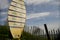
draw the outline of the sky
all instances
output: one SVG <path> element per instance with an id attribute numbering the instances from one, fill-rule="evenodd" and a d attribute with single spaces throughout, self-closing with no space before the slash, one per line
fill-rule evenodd
<path id="1" fill-rule="evenodd" d="M 42 29 L 44 29 L 44 24 L 47 24 L 47 26 L 49 30 L 54 29 L 58 29 L 60 25 L 59 26 L 60 22 L 60 14 L 59 9 L 60 11 L 59 5 L 60 7 L 59 3 L 60 5 L 60 0 L 23 0 L 25 1 L 26 9 L 26 14 L 27 12 L 26 16 L 27 14 L 26 21 L 26 25 L 31 26 L 38 26 Z M 1 25 L 5 24 L 6 20 L 7 20 L 7 16 L 5 15 L 7 15 L 7 11 L 8 11 L 9 4 L 11 0 L 0 0 L 0 6 L 1 4 L 0 9 L 0 23 Z"/>

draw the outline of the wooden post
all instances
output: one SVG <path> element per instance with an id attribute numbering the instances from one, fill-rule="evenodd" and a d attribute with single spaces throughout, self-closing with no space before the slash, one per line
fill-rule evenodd
<path id="1" fill-rule="evenodd" d="M 48 32 L 47 25 L 45 23 L 44 25 L 47 36 L 48 40 L 51 40 Z"/>

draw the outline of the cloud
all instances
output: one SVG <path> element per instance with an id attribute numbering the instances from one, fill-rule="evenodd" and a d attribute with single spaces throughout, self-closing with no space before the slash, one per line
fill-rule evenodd
<path id="1" fill-rule="evenodd" d="M 59 22 L 51 22 L 53 23 L 48 23 L 47 25 L 49 30 L 53 29 L 57 30 L 58 29 L 60 25 Z"/>
<path id="2" fill-rule="evenodd" d="M 50 2 L 52 0 L 25 0 L 27 4 L 39 4 L 45 2 Z"/>
<path id="3" fill-rule="evenodd" d="M 27 19 L 38 18 L 44 17 L 49 15 L 51 13 L 47 12 L 43 12 L 45 13 L 33 13 L 27 16 Z"/>
<path id="4" fill-rule="evenodd" d="M 60 18 L 60 14 L 58 10 L 56 11 L 50 12 L 52 17 L 59 18 Z"/>
<path id="5" fill-rule="evenodd" d="M 45 3 L 50 3 L 56 5 L 54 4 L 59 5 L 60 4 L 60 0 L 25 0 L 26 4 L 29 4 L 27 5 L 32 4 L 36 4 L 34 5 L 38 4 Z"/>
<path id="6" fill-rule="evenodd" d="M 7 12 L 1 12 L 2 17 L 3 15 L 7 15 Z"/>
<path id="7" fill-rule="evenodd" d="M 59 1 L 55 1 L 53 0 L 49 2 L 44 3 L 46 2 L 40 4 L 34 5 L 36 4 L 31 4 L 30 6 L 28 3 L 26 7 L 27 13 L 36 12 L 34 13 L 39 12 L 48 12 L 55 11 L 59 10 L 59 4 L 60 2 Z"/>
<path id="8" fill-rule="evenodd" d="M 40 28 L 45 29 L 44 26 L 45 22 L 47 25 L 49 30 L 55 29 L 55 30 L 59 28 L 60 24 L 60 14 L 58 10 L 59 10 L 58 7 L 59 9 L 60 0 L 26 0 L 26 3 L 27 7 L 26 5 L 27 11 L 27 20 L 26 24 L 31 26 L 32 25 L 37 25 L 38 26 L 39 24 Z M 45 18 L 45 20 L 43 19 L 41 18 Z M 29 20 L 28 21 L 28 19 L 29 19 Z"/>
<path id="9" fill-rule="evenodd" d="M 5 20 L 6 22 L 7 18 L 7 15 L 8 17 L 7 12 L 1 12 L 0 15 L 0 22 L 3 22 L 3 24 Z"/>
<path id="10" fill-rule="evenodd" d="M 8 0 L 0 0 L 0 9 L 8 8 L 9 5 Z"/>
<path id="11" fill-rule="evenodd" d="M 47 27 L 49 31 L 54 29 L 57 30 L 59 28 L 60 24 L 60 23 L 56 21 L 57 22 L 53 22 L 47 23 Z M 39 26 L 41 29 L 45 29 L 44 26 L 44 24 L 40 24 Z"/>
<path id="12" fill-rule="evenodd" d="M 57 5 L 57 6 L 60 5 L 60 0 L 52 0 L 50 3 L 50 4 Z"/>

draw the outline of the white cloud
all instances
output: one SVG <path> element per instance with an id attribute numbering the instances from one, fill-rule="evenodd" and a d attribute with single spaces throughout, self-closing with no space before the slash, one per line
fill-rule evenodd
<path id="1" fill-rule="evenodd" d="M 0 9 L 8 8 L 9 5 L 8 0 L 0 0 Z"/>
<path id="2" fill-rule="evenodd" d="M 6 21 L 8 14 L 7 16 L 7 12 L 1 12 L 0 16 L 1 14 L 1 18 L 3 15 L 3 17 L 4 18 L 0 19 L 0 21 Z"/>
<path id="3" fill-rule="evenodd" d="M 33 13 L 27 16 L 27 19 L 35 18 L 39 18 L 47 16 L 51 13 L 47 12 L 43 12 L 45 13 Z"/>
<path id="4" fill-rule="evenodd" d="M 7 12 L 1 12 L 1 15 L 7 15 Z"/>
<path id="5" fill-rule="evenodd" d="M 38 4 L 45 2 L 50 2 L 52 0 L 25 0 L 27 4 L 33 4 L 31 3 Z"/>

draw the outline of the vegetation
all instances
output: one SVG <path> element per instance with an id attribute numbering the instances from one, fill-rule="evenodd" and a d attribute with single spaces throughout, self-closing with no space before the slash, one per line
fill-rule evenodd
<path id="1" fill-rule="evenodd" d="M 47 40 L 47 37 L 42 35 L 38 35 L 38 36 L 37 35 L 33 35 L 29 33 L 24 31 L 24 30 L 23 33 L 22 33 L 21 38 L 20 38 L 21 40 Z M 5 40 L 5 39 L 9 38 L 9 35 L 8 34 L 9 34 L 9 29 L 8 26 L 0 26 L 0 40 Z M 35 32 L 37 32 L 36 30 Z M 10 37 L 11 37 L 11 36 Z"/>
<path id="2" fill-rule="evenodd" d="M 5 25 L 5 26 L 0 25 L 0 39 L 10 38 L 9 37 L 9 30 L 8 26 Z"/>
<path id="3" fill-rule="evenodd" d="M 29 34 L 31 33 L 23 32 L 21 38 L 21 40 L 45 40 L 45 38 L 40 36 L 33 35 Z"/>
<path id="4" fill-rule="evenodd" d="M 44 40 L 44 38 L 39 36 L 33 35 L 27 32 L 23 31 L 22 35 L 20 39 L 23 40 Z M 0 26 L 0 39 L 2 40 L 4 40 L 10 37 L 9 36 L 8 33 L 9 35 L 9 30 L 8 26 L 4 25 L 6 26 Z"/>

